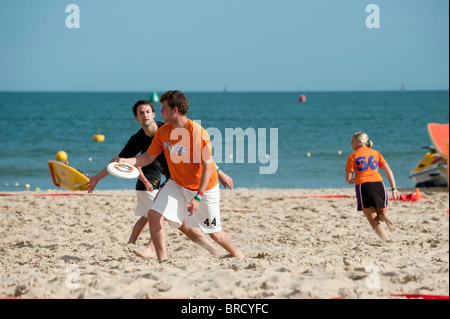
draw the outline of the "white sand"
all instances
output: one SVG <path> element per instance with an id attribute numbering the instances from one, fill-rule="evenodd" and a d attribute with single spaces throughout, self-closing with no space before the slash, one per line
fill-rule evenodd
<path id="1" fill-rule="evenodd" d="M 133 225 L 138 218 L 134 216 L 135 194 L 134 190 L 118 191 L 97 191 L 92 195 L 81 192 L 82 196 L 33 196 L 68 193 L 63 191 L 53 192 L 22 192 L 0 197 L 0 297 L 43 298 L 311 298 L 397 298 L 391 294 L 449 295 L 449 195 L 447 190 L 420 190 L 427 197 L 418 202 L 390 202 L 390 214 L 397 227 L 396 233 L 389 233 L 393 242 L 383 244 L 370 227 L 363 214 L 356 211 L 355 198 L 313 198 L 309 196 L 336 195 L 354 196 L 353 188 L 317 190 L 246 190 L 222 191 L 222 225 L 246 256 L 243 260 L 227 257 L 214 259 L 204 250 L 167 225 L 169 261 L 161 264 L 155 260 L 146 260 L 131 253 L 126 245 Z M 137 243 L 138 248 L 146 244 L 150 234 L 146 228 Z M 414 193 L 411 188 L 400 193 Z M 309 198 L 291 198 L 305 195 Z"/>

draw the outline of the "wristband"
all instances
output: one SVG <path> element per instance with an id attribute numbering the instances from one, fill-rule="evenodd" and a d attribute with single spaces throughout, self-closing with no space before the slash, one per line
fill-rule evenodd
<path id="1" fill-rule="evenodd" d="M 216 172 L 220 171 L 221 170 L 220 167 L 216 166 Z"/>
<path id="2" fill-rule="evenodd" d="M 393 189 L 392 187 L 392 191 L 396 190 L 398 189 L 394 187 Z"/>
<path id="3" fill-rule="evenodd" d="M 146 180 L 143 182 L 144 184 L 149 183 L 149 182 L 150 181 Z"/>
<path id="4" fill-rule="evenodd" d="M 203 194 L 203 192 L 198 191 L 194 198 L 196 200 L 199 202 L 201 202 Z"/>

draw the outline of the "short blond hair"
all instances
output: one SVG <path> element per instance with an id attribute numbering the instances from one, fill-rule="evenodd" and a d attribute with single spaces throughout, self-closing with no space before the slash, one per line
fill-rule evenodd
<path id="1" fill-rule="evenodd" d="M 362 132 L 355 132 L 352 137 L 361 142 L 362 142 L 363 145 L 370 148 L 373 146 L 373 142 L 371 141 L 366 133 Z"/>

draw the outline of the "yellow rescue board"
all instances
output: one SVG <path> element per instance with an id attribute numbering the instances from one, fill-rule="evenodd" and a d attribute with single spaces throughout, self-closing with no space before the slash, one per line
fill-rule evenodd
<path id="1" fill-rule="evenodd" d="M 85 175 L 76 169 L 70 166 L 60 162 L 53 160 L 48 162 L 49 169 L 52 179 L 55 186 L 64 188 L 68 190 L 87 190 L 85 185 L 89 180 Z"/>

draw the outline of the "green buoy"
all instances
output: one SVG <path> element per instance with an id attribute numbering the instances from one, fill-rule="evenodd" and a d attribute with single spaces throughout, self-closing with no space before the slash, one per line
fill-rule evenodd
<path id="1" fill-rule="evenodd" d="M 159 102 L 159 98 L 156 92 L 154 91 L 151 96 L 150 101 L 154 103 L 158 103 Z"/>

